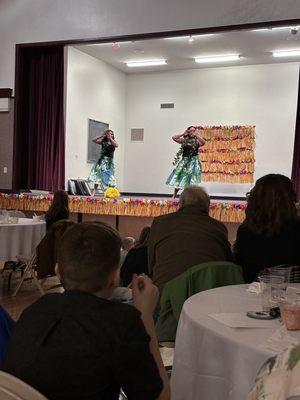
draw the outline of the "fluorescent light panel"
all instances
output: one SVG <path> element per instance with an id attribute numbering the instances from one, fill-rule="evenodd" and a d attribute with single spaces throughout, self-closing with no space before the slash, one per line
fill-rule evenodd
<path id="1" fill-rule="evenodd" d="M 195 58 L 195 61 L 198 63 L 205 63 L 216 62 L 233 61 L 237 61 L 240 59 L 240 55 L 224 55 L 220 56 L 216 56 L 202 57 Z"/>
<path id="2" fill-rule="evenodd" d="M 138 67 L 155 66 L 165 65 L 167 64 L 166 60 L 160 59 L 162 60 L 156 60 L 142 61 L 138 61 L 126 62 L 126 65 L 129 67 Z"/>
<path id="3" fill-rule="evenodd" d="M 299 26 L 280 26 L 282 27 L 277 27 L 263 28 L 251 30 L 254 32 L 258 32 L 269 31 L 269 32 L 281 30 L 285 30 L 290 29 L 288 30 L 295 29 L 299 29 Z"/>
<path id="4" fill-rule="evenodd" d="M 291 57 L 300 56 L 300 49 L 298 50 L 281 51 L 274 51 L 273 53 L 273 57 L 277 58 L 284 57 Z"/>
<path id="5" fill-rule="evenodd" d="M 87 46 L 102 46 L 109 45 L 120 44 L 120 45 L 124 44 L 133 43 L 130 41 L 120 41 L 116 42 L 112 42 L 98 43 L 90 44 Z"/>
<path id="6" fill-rule="evenodd" d="M 163 38 L 166 40 L 177 40 L 184 39 L 188 39 L 192 36 L 190 35 L 188 36 L 181 36 L 173 37 L 169 37 Z"/>
<path id="7" fill-rule="evenodd" d="M 169 37 L 163 38 L 166 40 L 175 40 L 186 39 L 195 38 L 204 37 L 213 36 L 216 34 L 197 34 L 195 35 L 183 36 Z"/>

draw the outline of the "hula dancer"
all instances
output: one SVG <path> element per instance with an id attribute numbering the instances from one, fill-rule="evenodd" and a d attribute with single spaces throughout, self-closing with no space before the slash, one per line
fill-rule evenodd
<path id="1" fill-rule="evenodd" d="M 182 145 L 176 156 L 174 162 L 175 168 L 167 179 L 166 184 L 175 188 L 173 198 L 176 198 L 179 190 L 191 185 L 199 185 L 201 181 L 202 166 L 199 157 L 199 148 L 205 144 L 205 140 L 198 134 L 194 126 L 190 126 L 184 133 L 172 136 L 172 140 Z"/>
<path id="2" fill-rule="evenodd" d="M 98 160 L 93 166 L 89 175 L 88 181 L 94 183 L 94 190 L 93 195 L 94 197 L 99 184 L 103 191 L 110 187 L 116 187 L 116 181 L 114 176 L 115 170 L 113 159 L 115 149 L 119 146 L 115 139 L 114 134 L 112 130 L 105 130 L 103 134 L 93 139 L 94 143 L 101 145 L 101 151 L 100 156 Z"/>

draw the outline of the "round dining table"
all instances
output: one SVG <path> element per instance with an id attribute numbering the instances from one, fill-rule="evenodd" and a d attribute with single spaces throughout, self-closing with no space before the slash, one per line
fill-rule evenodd
<path id="1" fill-rule="evenodd" d="M 270 337 L 282 327 L 280 320 L 265 321 L 253 319 L 246 316 L 247 311 L 261 311 L 261 300 L 259 295 L 247 292 L 248 284 L 222 287 L 198 293 L 187 300 L 182 309 L 177 331 L 173 368 L 171 382 L 172 400 L 244 400 L 253 386 L 258 371 L 267 360 L 276 353 L 264 344 Z M 218 319 L 223 316 L 227 318 L 228 314 L 242 320 L 241 327 L 236 327 L 236 320 L 230 327 Z M 255 327 L 250 327 L 252 323 Z"/>
<path id="2" fill-rule="evenodd" d="M 46 225 L 45 221 L 37 221 L 27 218 L 19 218 L 18 223 L 0 223 L 0 261 L 16 261 L 18 255 L 30 257 L 35 249 L 46 233 Z"/>

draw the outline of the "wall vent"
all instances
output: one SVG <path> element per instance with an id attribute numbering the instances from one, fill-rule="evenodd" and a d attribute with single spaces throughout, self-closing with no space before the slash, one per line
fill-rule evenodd
<path id="1" fill-rule="evenodd" d="M 144 129 L 142 128 L 132 128 L 131 131 L 131 141 L 134 142 L 143 142 L 144 140 Z"/>
<path id="2" fill-rule="evenodd" d="M 0 112 L 9 112 L 10 110 L 10 99 L 8 98 L 0 98 Z"/>
<path id="3" fill-rule="evenodd" d="M 160 106 L 161 109 L 167 109 L 174 108 L 175 104 L 174 106 L 174 103 L 161 103 Z"/>

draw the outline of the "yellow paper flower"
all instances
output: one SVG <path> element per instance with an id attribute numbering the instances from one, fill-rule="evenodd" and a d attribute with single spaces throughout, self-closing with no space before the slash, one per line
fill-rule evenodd
<path id="1" fill-rule="evenodd" d="M 104 196 L 107 198 L 116 198 L 120 197 L 120 193 L 117 188 L 112 187 L 110 188 L 109 188 L 105 191 Z"/>

